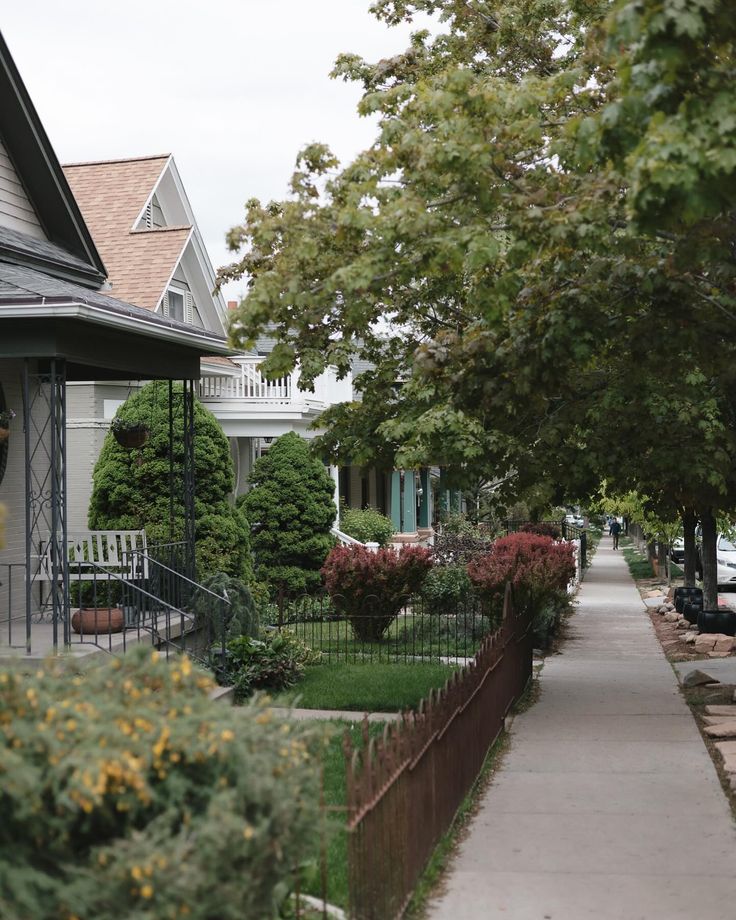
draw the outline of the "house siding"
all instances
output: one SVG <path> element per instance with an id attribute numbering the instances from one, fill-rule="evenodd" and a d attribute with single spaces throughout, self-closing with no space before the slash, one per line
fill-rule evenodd
<path id="1" fill-rule="evenodd" d="M 0 139 L 0 225 L 25 233 L 37 239 L 48 239 L 39 221 L 34 208 L 16 171 L 1 138 Z"/>

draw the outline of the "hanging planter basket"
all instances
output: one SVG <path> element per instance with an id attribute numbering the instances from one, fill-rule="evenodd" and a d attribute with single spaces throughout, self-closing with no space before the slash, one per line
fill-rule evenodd
<path id="1" fill-rule="evenodd" d="M 150 434 L 150 429 L 144 425 L 137 425 L 123 428 L 113 426 L 112 431 L 117 442 L 123 447 L 127 449 L 133 449 L 142 447 L 148 441 Z"/>

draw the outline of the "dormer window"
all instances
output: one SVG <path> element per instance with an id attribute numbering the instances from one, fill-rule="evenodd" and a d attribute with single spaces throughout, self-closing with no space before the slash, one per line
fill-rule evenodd
<path id="1" fill-rule="evenodd" d="M 182 287 L 170 286 L 164 296 L 163 301 L 162 310 L 164 314 L 177 321 L 192 324 L 194 321 L 194 300 L 191 292 Z"/>

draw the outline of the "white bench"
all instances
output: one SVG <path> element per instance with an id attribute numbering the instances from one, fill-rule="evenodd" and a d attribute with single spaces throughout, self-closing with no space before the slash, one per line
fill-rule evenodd
<path id="1" fill-rule="evenodd" d="M 136 531 L 90 531 L 67 535 L 67 555 L 72 581 L 94 581 L 101 577 L 101 569 L 124 577 L 148 578 L 147 544 L 145 530 Z M 49 538 L 40 546 L 39 571 L 34 578 L 39 581 L 53 581 L 52 545 Z"/>

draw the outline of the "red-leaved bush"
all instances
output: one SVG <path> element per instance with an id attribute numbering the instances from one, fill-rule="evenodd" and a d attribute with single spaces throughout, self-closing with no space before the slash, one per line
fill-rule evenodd
<path id="1" fill-rule="evenodd" d="M 336 546 L 332 549 L 321 570 L 327 590 L 337 611 L 349 619 L 356 637 L 363 641 L 379 641 L 408 598 L 419 590 L 425 577 L 432 565 L 430 550 L 415 546 L 406 546 L 398 551 L 390 547 L 381 548 L 375 553 L 360 545 Z"/>
<path id="2" fill-rule="evenodd" d="M 518 532 L 496 540 L 489 553 L 471 562 L 467 567 L 472 582 L 486 593 L 491 604 L 496 610 L 502 602 L 506 583 L 510 582 L 513 587 L 515 605 L 534 615 L 557 594 L 565 592 L 568 584 L 575 574 L 575 564 L 573 544 L 564 542 L 556 542 L 547 536 L 522 532 Z"/>
<path id="3" fill-rule="evenodd" d="M 561 539 L 562 533 L 560 525 L 552 522 L 526 523 L 519 527 L 519 532 L 529 533 L 551 537 L 552 539 L 557 540 Z"/>

